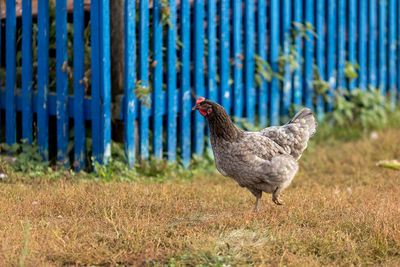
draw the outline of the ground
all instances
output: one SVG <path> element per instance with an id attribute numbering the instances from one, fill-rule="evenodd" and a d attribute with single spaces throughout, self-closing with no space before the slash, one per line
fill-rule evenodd
<path id="1" fill-rule="evenodd" d="M 254 198 L 251 193 L 240 187 L 232 180 L 217 174 L 196 174 L 191 180 L 158 183 L 154 182 L 102 182 L 83 179 L 70 178 L 51 180 L 44 178 L 27 179 L 6 170 L 8 177 L 0 183 L 0 266 L 95 265 L 186 265 L 289 265 L 293 266 L 340 265 L 400 265 L 400 171 L 376 167 L 376 162 L 383 159 L 400 159 L 400 130 L 390 129 L 357 141 L 334 143 L 312 142 L 301 160 L 300 170 L 283 197 L 285 205 L 280 207 L 272 203 L 270 195 L 263 194 L 259 213 L 253 212 Z"/>

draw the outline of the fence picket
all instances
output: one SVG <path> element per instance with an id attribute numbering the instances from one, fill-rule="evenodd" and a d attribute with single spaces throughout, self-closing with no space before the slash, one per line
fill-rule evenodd
<path id="1" fill-rule="evenodd" d="M 266 1 L 258 1 L 257 10 L 257 30 L 258 28 L 257 37 L 258 38 L 257 45 L 257 49 L 258 55 L 263 61 L 267 62 L 267 51 L 266 44 L 267 32 L 266 28 L 267 24 L 266 9 Z M 258 100 L 258 109 L 259 123 L 261 126 L 265 126 L 267 122 L 268 92 L 268 86 L 267 82 L 261 76 L 261 84 L 259 85 Z"/>
<path id="2" fill-rule="evenodd" d="M 399 61 L 400 57 L 400 49 L 398 49 L 397 52 L 397 60 L 398 58 L 397 65 L 397 77 L 399 77 L 397 80 L 397 100 L 400 101 L 400 65 Z M 400 38 L 400 3 L 398 3 L 397 8 L 397 17 L 396 21 L 399 26 L 397 29 L 397 43 L 399 42 Z"/>
<path id="3" fill-rule="evenodd" d="M 195 0 L 194 3 L 194 69 L 194 85 L 195 93 L 197 97 L 205 96 L 204 83 L 204 68 L 203 64 L 204 42 L 204 27 L 203 23 L 204 15 L 204 5 L 202 0 Z M 204 118 L 198 113 L 200 112 L 195 112 L 194 119 L 195 126 L 194 131 L 194 152 L 198 155 L 202 155 L 204 151 Z"/>
<path id="4" fill-rule="evenodd" d="M 356 38 L 357 38 L 356 34 L 357 20 L 356 21 L 357 15 L 357 1 L 355 0 L 349 0 L 349 5 L 348 26 L 348 60 L 354 67 L 356 63 Z M 354 90 L 356 85 L 356 80 L 357 79 L 354 78 L 350 79 L 348 84 L 349 90 Z"/>
<path id="5" fill-rule="evenodd" d="M 359 10 L 358 14 L 359 18 L 358 37 L 359 35 L 358 46 L 358 56 L 359 72 L 358 87 L 363 91 L 365 91 L 367 87 L 367 26 L 368 28 L 367 21 L 367 1 L 359 0 Z"/>
<path id="6" fill-rule="evenodd" d="M 297 109 L 302 105 L 303 91 L 303 51 L 302 46 L 303 42 L 303 38 L 301 34 L 297 34 L 294 41 L 296 54 L 296 60 L 299 67 L 294 71 L 293 76 L 293 103 Z M 297 23 L 303 23 L 303 0 L 295 0 L 293 4 L 294 6 L 293 21 Z M 297 26 L 294 29 L 299 30 Z M 317 2 L 323 2 L 322 0 Z"/>
<path id="7" fill-rule="evenodd" d="M 74 79 L 73 83 L 74 87 L 74 102 L 73 100 L 74 107 L 73 111 L 74 121 L 74 167 L 77 172 L 84 167 L 86 150 L 85 143 L 85 135 L 86 131 L 85 127 L 84 108 L 85 89 L 84 78 L 85 43 L 84 40 L 84 0 L 74 0 L 73 27 L 74 25 L 73 48 L 73 75 Z"/>
<path id="8" fill-rule="evenodd" d="M 336 0 L 328 0 L 328 8 L 329 6 L 327 17 L 328 15 L 327 36 L 327 60 L 326 58 L 327 66 L 327 77 L 329 85 L 332 90 L 336 90 L 336 35 L 337 31 L 336 24 L 336 19 L 337 15 L 336 10 Z M 334 96 L 331 90 L 328 94 L 330 99 L 327 104 L 327 111 L 331 111 L 333 107 Z"/>
<path id="9" fill-rule="evenodd" d="M 279 57 L 279 22 L 280 18 L 279 13 L 279 6 L 280 0 L 271 0 L 270 3 L 270 60 L 272 71 L 277 72 L 278 68 L 277 58 Z M 271 83 L 270 91 L 271 89 L 270 98 L 270 125 L 279 125 L 279 109 L 280 103 L 279 80 L 275 77 L 273 77 Z"/>
<path id="10" fill-rule="evenodd" d="M 229 115 L 231 112 L 231 96 L 229 80 L 230 78 L 230 36 L 229 23 L 230 19 L 229 8 L 229 0 L 220 0 L 219 25 L 220 57 L 219 56 L 220 62 L 219 61 L 220 70 L 219 74 L 220 80 L 221 103 Z M 248 35 L 252 34 L 252 32 L 247 32 Z"/>
<path id="11" fill-rule="evenodd" d="M 154 155 L 157 159 L 161 159 L 163 155 L 163 138 L 162 134 L 163 128 L 163 120 L 162 97 L 161 99 L 163 88 L 162 89 L 163 81 L 163 34 L 162 32 L 163 28 L 163 24 L 161 21 L 160 13 L 162 8 L 162 1 L 155 1 L 153 9 L 153 50 L 154 54 L 153 63 L 153 121 L 153 151 Z M 132 38 L 131 42 L 134 43 L 136 39 Z M 135 70 L 133 67 L 132 74 L 134 74 Z M 132 89 L 134 91 L 134 83 Z M 134 27 L 134 24 L 129 27 Z M 132 12 L 134 14 L 134 7 Z"/>
<path id="12" fill-rule="evenodd" d="M 255 109 L 256 93 L 254 85 L 254 63 L 255 29 L 254 4 L 254 0 L 245 0 L 245 17 L 244 15 L 245 23 L 245 28 L 244 33 L 245 39 L 245 47 L 244 56 L 245 62 L 244 66 L 245 84 L 245 96 L 246 118 L 249 123 L 254 124 L 255 116 Z"/>
<path id="13" fill-rule="evenodd" d="M 216 56 L 217 48 L 216 42 L 217 36 L 216 28 L 217 24 L 217 15 L 216 6 L 217 4 L 215 0 L 210 0 L 207 4 L 207 34 L 208 46 L 207 67 L 208 73 L 207 77 L 208 95 L 208 99 L 219 102 L 218 94 L 218 90 L 216 82 L 217 66 Z M 223 86 L 221 86 L 221 90 L 223 90 Z M 225 103 L 225 100 L 222 101 Z M 223 78 L 226 79 L 226 77 Z"/>
<path id="14" fill-rule="evenodd" d="M 99 134 L 101 130 L 101 110 L 99 109 L 100 105 L 100 56 L 100 22 L 99 17 L 100 5 L 99 1 L 95 1 L 91 3 L 91 85 L 92 83 L 91 92 L 91 98 L 92 132 L 92 154 L 95 161 L 101 162 L 101 135 Z"/>
<path id="15" fill-rule="evenodd" d="M 2 95 L 2 90 L 0 86 L 0 142 L 2 142 L 2 121 L 1 117 L 2 111 L 1 113 Z M 2 61 L 2 27 L 0 27 L 0 64 Z M 2 6 L 0 1 L 0 14 L 2 14 Z M 2 82 L 0 76 L 0 83 Z"/>
<path id="16" fill-rule="evenodd" d="M 345 75 L 344 71 L 345 65 L 345 55 L 346 35 L 345 37 L 346 31 L 346 9 L 345 0 L 338 0 L 338 41 L 338 54 L 337 58 L 338 62 L 337 71 L 338 74 L 337 79 L 337 86 L 338 90 L 341 90 L 346 89 L 345 80 Z"/>
<path id="17" fill-rule="evenodd" d="M 182 1 L 181 6 L 180 18 L 182 43 L 181 52 L 180 56 L 182 64 L 180 82 L 181 101 L 180 128 L 180 145 L 182 162 L 185 167 L 189 166 L 190 159 L 191 153 L 191 104 L 190 71 L 190 5 L 189 1 Z"/>
<path id="18" fill-rule="evenodd" d="M 305 62 L 304 66 L 305 86 L 304 105 L 312 110 L 314 109 L 313 104 L 313 94 L 314 96 L 313 87 L 313 65 L 314 43 L 314 38 L 311 32 L 307 32 L 307 37 L 305 43 L 305 59 L 304 57 Z M 307 0 L 305 7 L 305 23 L 309 23 L 310 25 L 314 25 L 314 0 Z"/>
<path id="19" fill-rule="evenodd" d="M 101 142 L 102 162 L 103 164 L 107 164 L 109 159 L 111 156 L 111 79 L 110 75 L 111 71 L 110 60 L 110 35 L 109 12 L 109 0 L 101 0 L 100 13 L 100 49 L 100 63 L 101 69 L 100 76 L 101 90 L 100 94 L 101 100 L 101 132 L 102 144 Z"/>
<path id="20" fill-rule="evenodd" d="M 170 162 L 176 161 L 177 130 L 177 113 L 176 90 L 176 26 L 176 12 L 177 12 L 175 0 L 169 0 L 170 19 L 170 25 L 168 26 L 167 45 L 167 102 L 167 123 L 168 127 L 167 132 L 167 149 L 168 153 L 167 157 Z"/>
<path id="21" fill-rule="evenodd" d="M 389 17 L 388 44 L 389 49 L 388 50 L 388 58 L 389 62 L 388 67 L 388 86 L 390 99 L 392 108 L 395 108 L 396 102 L 396 51 L 397 47 L 396 40 L 396 10 L 398 3 L 394 0 L 389 0 Z"/>
<path id="22" fill-rule="evenodd" d="M 243 67 L 243 63 L 242 61 L 243 57 L 241 32 L 242 28 L 242 0 L 233 0 L 233 8 L 232 6 L 233 14 L 233 54 L 232 56 L 234 61 L 233 72 L 233 114 L 235 118 L 241 119 L 243 115 L 243 83 L 242 79 Z"/>
<path id="23" fill-rule="evenodd" d="M 16 77 L 16 17 L 15 0 L 7 0 L 6 3 L 6 45 L 6 122 L 6 144 L 11 145 L 16 142 L 16 122 L 15 99 Z"/>
<path id="24" fill-rule="evenodd" d="M 56 104 L 57 108 L 57 161 L 66 167 L 69 165 L 67 151 L 69 131 L 68 126 L 68 113 L 67 109 L 68 101 L 68 72 L 67 35 L 67 4 L 66 0 L 58 0 L 55 7 L 56 21 L 56 82 L 57 100 Z"/>
<path id="25" fill-rule="evenodd" d="M 318 71 L 319 78 L 324 81 L 326 76 L 325 73 L 325 32 L 324 34 L 325 26 L 325 1 L 316 1 L 316 33 L 318 37 L 316 39 L 316 63 Z M 320 122 L 323 119 L 324 113 L 324 100 L 322 95 L 318 93 L 316 101 L 316 107 L 317 117 Z"/>
<path id="26" fill-rule="evenodd" d="M 138 54 L 139 62 L 139 81 L 136 82 L 144 89 L 147 90 L 149 86 L 148 81 L 148 59 L 149 51 L 148 47 L 149 33 L 149 19 L 148 0 L 139 1 L 139 47 Z M 140 144 L 139 148 L 141 160 L 147 160 L 149 156 L 149 112 L 150 98 L 146 92 L 142 92 L 140 96 L 136 96 L 142 99 L 140 105 L 139 130 L 139 140 Z"/>
<path id="27" fill-rule="evenodd" d="M 377 13 L 376 0 L 369 0 L 369 8 L 368 12 L 369 16 L 369 25 L 368 30 L 369 34 L 369 38 L 368 49 L 369 47 L 368 56 L 368 85 L 373 87 L 376 88 L 377 86 L 376 63 L 377 59 L 376 54 L 377 47 L 376 43 L 377 17 Z"/>
<path id="28" fill-rule="evenodd" d="M 38 72 L 37 107 L 37 141 L 40 153 L 44 160 L 48 160 L 48 105 L 49 75 L 49 12 L 49 1 L 39 1 L 38 6 Z"/>
<path id="29" fill-rule="evenodd" d="M 125 153 L 128 165 L 132 167 L 135 163 L 135 125 L 136 105 L 134 92 L 135 86 L 135 69 L 136 49 L 135 45 L 136 39 L 136 23 L 135 0 L 125 0 L 125 12 L 124 16 L 125 26 L 125 56 L 124 54 L 125 62 L 124 70 L 125 102 L 124 131 L 125 147 Z M 157 63 L 161 65 L 161 62 Z"/>
<path id="30" fill-rule="evenodd" d="M 32 0 L 27 0 L 22 2 L 22 69 L 22 99 L 23 103 L 22 116 L 22 139 L 26 140 L 28 143 L 32 143 L 32 127 L 33 123 L 32 118 L 33 118 L 32 99 L 32 77 L 33 73 L 32 68 L 32 6 Z"/>
<path id="31" fill-rule="evenodd" d="M 387 74 L 386 65 L 387 67 L 386 51 L 387 47 L 386 42 L 386 33 L 387 27 L 386 16 L 387 8 L 386 4 L 386 0 L 380 0 L 378 10 L 379 10 L 378 37 L 378 45 L 379 53 L 378 51 L 379 64 L 378 70 L 379 77 L 378 75 L 379 86 L 378 86 L 382 94 L 386 95 L 387 78 Z"/>
<path id="32" fill-rule="evenodd" d="M 284 56 L 288 57 L 291 52 L 291 30 L 290 32 L 291 24 L 291 0 L 284 0 L 282 8 L 283 8 L 282 17 L 283 15 L 282 24 L 283 22 L 282 29 L 282 47 Z M 287 60 L 284 69 L 284 79 L 282 87 L 282 108 L 281 112 L 282 116 L 289 116 L 289 110 L 291 106 L 292 98 L 292 91 L 291 72 L 290 65 Z"/>

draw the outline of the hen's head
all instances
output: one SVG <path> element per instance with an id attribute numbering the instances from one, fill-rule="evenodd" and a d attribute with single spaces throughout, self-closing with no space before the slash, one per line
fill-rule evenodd
<path id="1" fill-rule="evenodd" d="M 213 107 L 215 103 L 211 101 L 206 99 L 203 97 L 199 97 L 196 102 L 196 105 L 191 109 L 194 110 L 198 110 L 199 112 L 202 116 L 207 116 L 213 113 Z"/>

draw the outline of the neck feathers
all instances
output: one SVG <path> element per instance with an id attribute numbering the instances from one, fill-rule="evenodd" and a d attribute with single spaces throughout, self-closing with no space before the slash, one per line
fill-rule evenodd
<path id="1" fill-rule="evenodd" d="M 212 138 L 221 138 L 227 141 L 231 141 L 238 137 L 240 131 L 233 123 L 224 108 L 216 103 L 213 107 L 212 115 L 211 113 L 208 118 L 210 130 L 210 134 Z"/>

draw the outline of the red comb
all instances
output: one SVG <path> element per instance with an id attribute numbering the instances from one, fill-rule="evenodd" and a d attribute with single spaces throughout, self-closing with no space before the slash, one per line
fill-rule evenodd
<path id="1" fill-rule="evenodd" d="M 205 100 L 205 98 L 203 97 L 199 97 L 196 102 L 196 104 L 200 104 L 201 102 Z"/>

